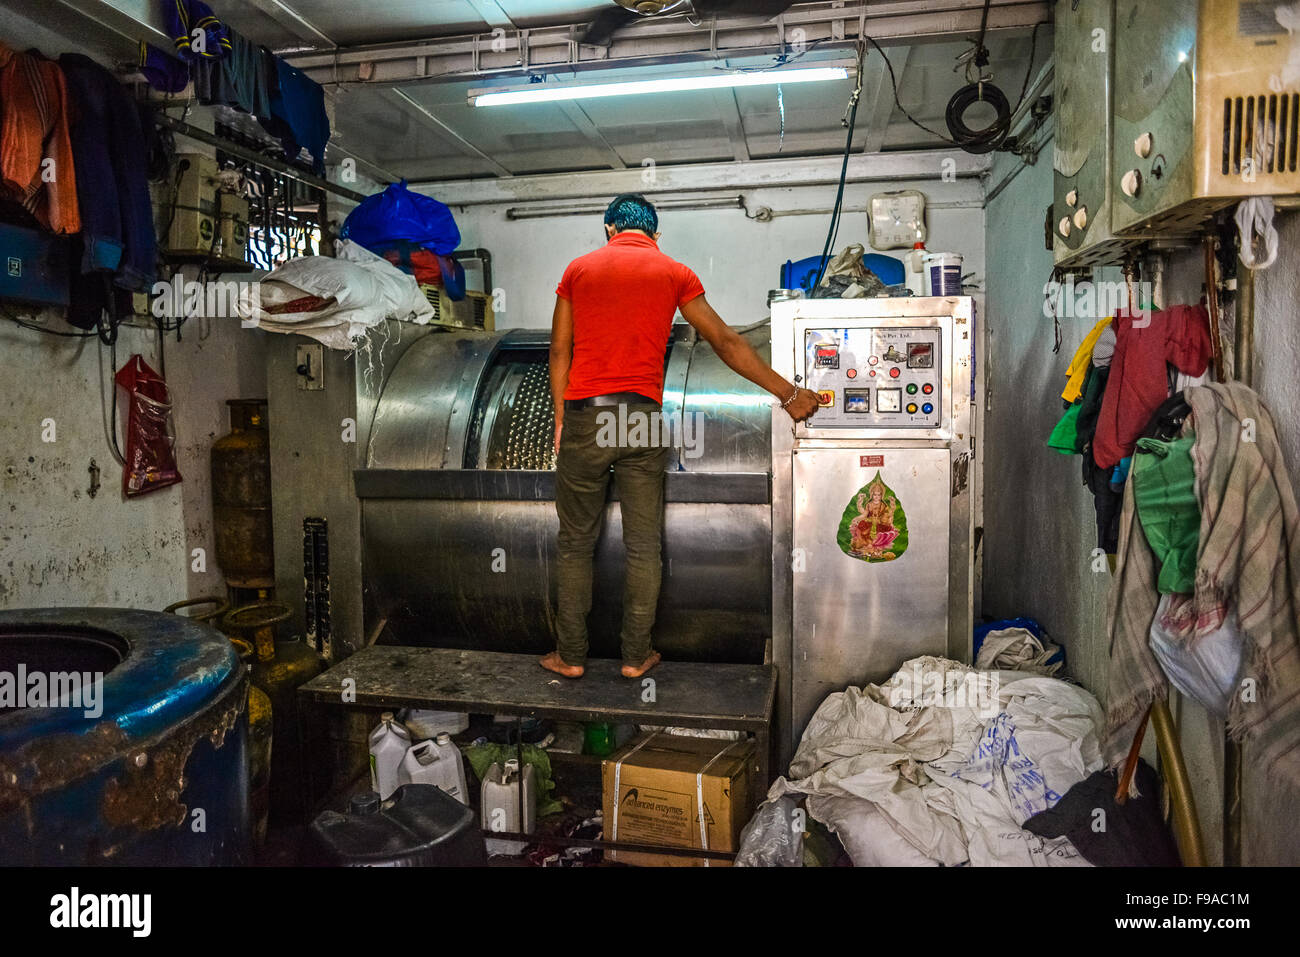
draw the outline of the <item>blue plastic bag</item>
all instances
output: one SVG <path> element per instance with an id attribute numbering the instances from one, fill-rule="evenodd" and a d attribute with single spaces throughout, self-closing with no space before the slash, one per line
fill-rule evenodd
<path id="1" fill-rule="evenodd" d="M 399 243 L 411 243 L 429 248 L 437 255 L 448 255 L 460 245 L 460 233 L 449 207 L 431 197 L 412 192 L 403 180 L 380 193 L 366 198 L 347 217 L 340 232 L 340 238 L 351 240 L 377 254 Z"/>

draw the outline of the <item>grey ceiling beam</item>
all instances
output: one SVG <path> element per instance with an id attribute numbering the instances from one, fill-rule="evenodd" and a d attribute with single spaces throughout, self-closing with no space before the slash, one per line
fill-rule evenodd
<path id="1" fill-rule="evenodd" d="M 734 159 L 739 162 L 748 161 L 751 157 L 743 125 L 743 120 L 734 89 L 713 90 L 713 100 L 718 110 L 732 147 Z"/>
<path id="2" fill-rule="evenodd" d="M 323 46 L 329 49 L 337 48 L 338 44 L 284 0 L 247 0 L 251 4 L 289 32 L 315 46 Z"/>
<path id="3" fill-rule="evenodd" d="M 468 0 L 469 4 L 473 7 L 483 21 L 491 27 L 496 28 L 518 29 L 516 25 L 496 0 Z"/>
<path id="4" fill-rule="evenodd" d="M 169 51 L 172 47 L 173 38 L 167 32 L 161 13 L 160 5 L 153 0 L 52 0 L 57 4 L 71 11 L 110 34 L 135 43 L 142 41 Z"/>
<path id="5" fill-rule="evenodd" d="M 509 178 L 411 182 L 423 191 L 456 194 L 456 206 L 588 198 L 630 192 L 653 194 L 706 192 L 821 185 L 838 182 L 843 159 L 840 155 L 727 163 L 658 165 L 653 188 L 643 183 L 641 168 L 516 176 Z M 848 183 L 900 181 L 940 182 L 937 172 L 945 160 L 951 160 L 951 173 L 958 181 L 987 176 L 992 166 L 991 157 L 948 150 L 917 150 L 866 155 L 854 152 L 849 159 L 846 177 Z"/>
<path id="6" fill-rule="evenodd" d="M 399 88 L 381 92 L 382 98 L 407 113 L 427 127 L 436 131 L 445 138 L 451 140 L 465 152 L 477 158 L 486 168 L 499 177 L 512 177 L 513 173 L 463 136 L 425 107 Z"/>
<path id="7" fill-rule="evenodd" d="M 685 17 L 647 18 L 616 35 L 606 48 L 576 43 L 573 36 L 586 25 L 574 24 L 529 29 L 523 46 L 512 36 L 505 45 L 488 33 L 377 45 L 344 47 L 332 53 L 289 54 L 289 60 L 321 83 L 399 85 L 404 83 L 481 81 L 496 76 L 507 78 L 547 72 L 579 72 L 651 65 L 666 65 L 788 52 L 796 29 L 807 44 L 816 46 L 802 63 L 812 63 L 827 55 L 844 54 L 856 45 L 860 21 L 882 48 L 971 37 L 978 32 L 985 0 L 876 0 L 838 7 L 829 2 L 796 6 L 774 21 L 739 16 L 694 27 Z M 987 30 L 1024 32 L 1051 19 L 1051 3 L 1044 0 L 992 0 Z"/>
<path id="8" fill-rule="evenodd" d="M 889 72 L 883 60 L 872 49 L 867 56 L 868 66 L 874 65 L 872 72 L 864 80 L 864 89 L 857 122 L 865 127 L 866 136 L 862 149 L 864 153 L 879 153 L 883 146 L 887 130 L 896 105 Z M 912 47 L 903 47 L 892 54 L 890 58 L 899 89 L 906 89 L 905 79 L 906 67 L 912 51 Z"/>
<path id="9" fill-rule="evenodd" d="M 604 155 L 604 163 L 613 169 L 625 169 L 628 165 L 617 151 L 606 139 L 580 103 L 572 101 L 557 101 L 554 105 L 558 107 L 595 149 Z"/>

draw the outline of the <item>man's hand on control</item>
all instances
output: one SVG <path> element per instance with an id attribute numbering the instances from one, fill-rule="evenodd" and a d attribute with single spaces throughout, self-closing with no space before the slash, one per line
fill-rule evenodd
<path id="1" fill-rule="evenodd" d="M 802 421 L 812 416 L 820 406 L 820 400 L 817 393 L 805 388 L 799 388 L 794 399 L 784 408 L 794 421 Z"/>

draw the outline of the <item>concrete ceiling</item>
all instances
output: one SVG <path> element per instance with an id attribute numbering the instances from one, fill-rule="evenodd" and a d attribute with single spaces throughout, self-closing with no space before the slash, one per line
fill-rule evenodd
<path id="1" fill-rule="evenodd" d="M 773 66 L 776 54 L 792 55 L 792 38 L 813 38 L 797 65 L 851 64 L 859 24 L 884 47 L 895 69 L 901 103 L 920 123 L 942 133 L 946 101 L 966 80 L 952 69 L 979 27 L 982 0 L 887 0 L 796 3 L 778 23 L 755 17 L 716 22 L 681 16 L 641 19 L 604 49 L 577 43 L 583 28 L 610 0 L 208 0 L 219 15 L 242 34 L 285 55 L 325 84 L 336 114 L 331 163 L 353 156 L 373 175 L 419 181 L 642 166 L 835 154 L 844 150 L 843 114 L 854 84 L 850 80 L 745 90 L 646 95 L 567 103 L 475 108 L 468 103 L 469 91 L 536 80 L 589 82 Z M 117 57 L 128 57 L 138 39 L 159 41 L 157 0 L 4 0 L 19 15 L 0 25 L 11 36 L 24 16 L 67 38 L 100 35 Z M 1041 0 L 994 0 L 987 40 L 994 80 L 1014 103 L 1028 70 L 1033 76 L 1050 57 L 1051 27 L 1040 28 L 1034 64 L 1029 63 L 1030 25 L 1050 18 L 1050 4 Z M 944 146 L 942 139 L 917 127 L 896 107 L 883 58 L 869 49 L 853 149 L 868 152 Z"/>

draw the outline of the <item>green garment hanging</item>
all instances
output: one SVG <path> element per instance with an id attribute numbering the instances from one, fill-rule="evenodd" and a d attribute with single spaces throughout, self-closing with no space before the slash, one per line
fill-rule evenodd
<path id="1" fill-rule="evenodd" d="M 1194 589 L 1201 515 L 1195 492 L 1195 474 L 1190 452 L 1196 437 L 1190 432 L 1170 442 L 1149 438 L 1138 439 L 1132 467 L 1135 506 L 1142 529 L 1160 565 L 1156 591 L 1162 594 L 1192 593 Z"/>
<path id="2" fill-rule="evenodd" d="M 1079 453 L 1077 430 L 1077 422 L 1082 405 L 1077 403 L 1068 408 L 1053 430 L 1047 442 L 1048 447 L 1053 449 L 1064 455 L 1071 455 Z"/>

